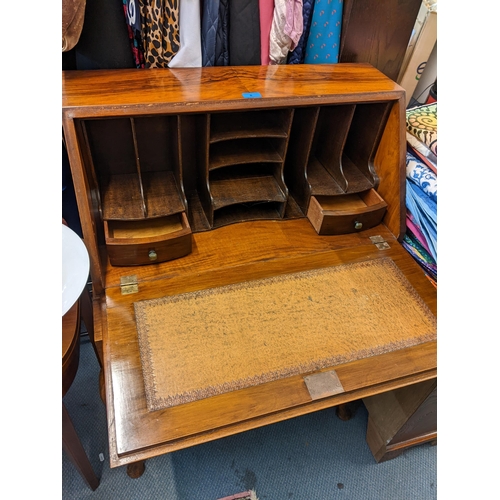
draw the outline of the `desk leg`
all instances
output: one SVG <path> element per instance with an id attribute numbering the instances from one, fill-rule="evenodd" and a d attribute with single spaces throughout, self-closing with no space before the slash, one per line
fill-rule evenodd
<path id="1" fill-rule="evenodd" d="M 73 464 L 88 484 L 92 490 L 96 490 L 99 484 L 99 480 L 96 476 L 74 427 L 70 417 L 63 403 L 62 405 L 62 433 L 63 449 L 67 454 Z"/>
<path id="2" fill-rule="evenodd" d="M 99 363 L 102 369 L 103 364 L 102 355 L 96 345 L 94 333 L 93 306 L 89 290 L 85 288 L 82 293 L 80 297 L 81 313 L 81 317 L 85 325 L 90 339 L 95 353 Z"/>
<path id="3" fill-rule="evenodd" d="M 137 462 L 131 463 L 127 465 L 127 475 L 133 479 L 141 477 L 144 472 L 145 468 L 145 460 L 142 460 Z"/>
<path id="4" fill-rule="evenodd" d="M 353 418 L 361 402 L 360 400 L 355 400 L 357 401 L 352 401 L 347 403 L 341 404 L 336 407 L 336 416 L 343 421 L 347 421 Z"/>

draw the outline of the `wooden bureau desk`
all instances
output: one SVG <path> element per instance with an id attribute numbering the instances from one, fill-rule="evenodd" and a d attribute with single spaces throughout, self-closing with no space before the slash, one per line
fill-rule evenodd
<path id="1" fill-rule="evenodd" d="M 169 70 L 111 70 L 63 73 L 63 124 L 86 246 L 91 259 L 96 342 L 103 360 L 111 467 L 136 463 L 151 457 L 315 411 L 437 378 L 435 339 L 379 351 L 328 367 L 288 376 L 153 411 L 148 405 L 134 305 L 138 302 L 322 268 L 391 259 L 432 314 L 436 315 L 436 290 L 399 242 L 405 230 L 404 90 L 368 64 L 341 64 L 268 67 L 224 67 Z M 306 377 L 334 370 L 342 389 L 315 396 L 306 383 Z M 206 355 L 217 360 L 217 351 Z"/>

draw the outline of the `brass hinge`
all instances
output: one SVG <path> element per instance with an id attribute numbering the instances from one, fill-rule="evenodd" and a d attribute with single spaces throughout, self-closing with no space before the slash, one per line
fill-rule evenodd
<path id="1" fill-rule="evenodd" d="M 373 236 L 369 238 L 375 245 L 379 250 L 381 250 L 390 249 L 390 245 L 386 242 L 384 238 L 380 236 Z"/>
<path id="2" fill-rule="evenodd" d="M 120 277 L 121 294 L 124 295 L 136 293 L 138 293 L 139 289 L 138 288 L 138 283 L 137 276 L 135 275 L 132 275 L 128 276 Z"/>
<path id="3" fill-rule="evenodd" d="M 309 392 L 311 399 L 314 400 L 323 398 L 345 392 L 341 382 L 335 370 L 329 370 L 331 371 L 317 373 L 304 377 L 304 381 Z"/>

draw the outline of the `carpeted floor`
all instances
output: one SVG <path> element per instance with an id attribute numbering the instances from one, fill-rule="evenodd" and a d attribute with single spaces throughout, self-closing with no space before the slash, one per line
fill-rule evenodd
<path id="1" fill-rule="evenodd" d="M 259 500 L 327 500 L 331 499 L 366 500 L 431 500 L 437 498 L 437 447 L 426 444 L 407 450 L 396 459 L 379 464 L 375 462 L 365 441 L 367 418 L 366 409 L 362 406 L 352 420 L 344 422 L 335 417 L 335 409 L 329 409 L 237 435 L 172 453 L 146 461 L 145 473 L 138 479 L 129 478 L 124 467 L 110 469 L 109 465 L 105 410 L 98 393 L 99 366 L 88 338 L 82 337 L 80 365 L 76 379 L 63 400 L 100 481 L 98 489 L 93 493 L 62 451 L 62 499 L 67 500 L 91 499 L 116 500 L 215 500 L 254 489 Z"/>

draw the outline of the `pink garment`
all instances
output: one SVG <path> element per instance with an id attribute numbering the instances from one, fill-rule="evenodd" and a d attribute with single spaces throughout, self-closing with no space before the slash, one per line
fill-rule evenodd
<path id="1" fill-rule="evenodd" d="M 425 237 L 421 231 L 416 225 L 413 220 L 412 214 L 408 213 L 407 212 L 406 219 L 406 223 L 407 227 L 417 238 L 419 242 L 425 249 L 430 255 L 432 255 L 428 245 Z"/>
<path id="2" fill-rule="evenodd" d="M 270 35 L 270 64 L 286 64 L 288 53 L 296 47 L 303 30 L 303 15 L 302 6 L 303 0 L 275 0 L 274 12 Z"/>
<path id="3" fill-rule="evenodd" d="M 303 31 L 303 0 L 287 0 L 286 7 L 286 21 L 284 29 L 285 34 L 289 37 L 292 43 L 290 49 L 291 52 L 295 49 L 299 41 Z"/>
<path id="4" fill-rule="evenodd" d="M 270 61 L 269 53 L 270 41 L 270 34 L 273 17 L 274 7 L 274 0 L 259 0 L 260 27 L 261 45 L 261 65 L 269 65 Z"/>

